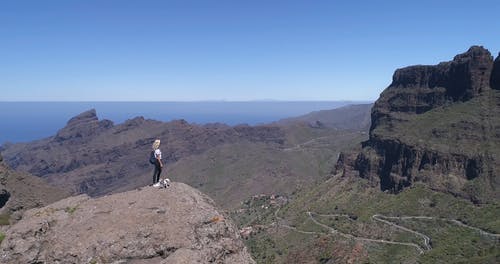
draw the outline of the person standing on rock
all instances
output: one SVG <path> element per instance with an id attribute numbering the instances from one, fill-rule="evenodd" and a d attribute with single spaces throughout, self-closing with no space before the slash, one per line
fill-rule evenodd
<path id="1" fill-rule="evenodd" d="M 160 148 L 159 150 L 160 143 L 160 139 L 156 139 L 153 144 L 152 146 L 153 150 L 152 156 L 151 158 L 155 167 L 153 177 L 153 186 L 158 187 L 160 186 L 159 179 L 160 181 L 160 175 L 162 171 L 163 165 L 161 158 L 162 160 L 162 154 Z"/>

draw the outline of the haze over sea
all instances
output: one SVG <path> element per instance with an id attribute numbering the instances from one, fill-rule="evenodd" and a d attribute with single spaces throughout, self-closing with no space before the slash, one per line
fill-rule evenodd
<path id="1" fill-rule="evenodd" d="M 245 124 L 253 125 L 273 122 L 283 118 L 302 115 L 314 111 L 332 109 L 354 103 L 365 103 L 363 102 L 335 101 L 260 101 L 238 102 L 212 101 L 203 101 L 201 102 L 0 102 L 0 144 L 30 141 L 54 135 L 60 129 L 64 127 L 69 119 L 87 110 L 94 108 L 100 120 L 108 119 L 117 124 L 138 116 L 167 122 L 176 119 L 184 119 L 188 122 L 202 124 L 219 122 L 230 125 Z"/>

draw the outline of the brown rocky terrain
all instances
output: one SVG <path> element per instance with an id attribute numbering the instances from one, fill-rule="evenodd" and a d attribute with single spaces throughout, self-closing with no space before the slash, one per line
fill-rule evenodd
<path id="1" fill-rule="evenodd" d="M 168 189 L 159 189 L 152 187 L 96 198 L 91 198 L 85 195 L 71 197 L 42 208 L 33 209 L 26 212 L 23 219 L 7 230 L 4 241 L 0 244 L 0 263 L 9 263 L 254 263 L 239 236 L 238 231 L 233 223 L 215 208 L 213 201 L 205 195 L 183 183 L 172 183 Z"/>
<path id="2" fill-rule="evenodd" d="M 15 172 L 9 169 L 3 162 L 2 156 L 0 156 L 0 217 L 3 224 L 13 223 L 19 220 L 25 210 L 36 207 L 43 206 L 69 196 L 69 193 L 66 192 L 50 185 L 40 178 L 24 173 Z"/>
<path id="3" fill-rule="evenodd" d="M 3 146 L 3 154 L 7 163 L 15 170 L 22 171 L 44 178 L 54 185 L 62 187 L 75 193 L 86 193 L 93 196 L 106 194 L 118 190 L 128 190 L 150 184 L 152 180 L 151 164 L 147 162 L 152 143 L 157 137 L 162 140 L 163 161 L 167 164 L 171 164 L 184 157 L 195 154 L 199 154 L 215 146 L 244 141 L 279 145 L 284 143 L 284 132 L 279 127 L 263 126 L 241 126 L 231 127 L 220 124 L 214 124 L 202 126 L 188 123 L 182 120 L 174 121 L 166 123 L 138 117 L 127 121 L 123 124 L 115 125 L 109 120 L 98 120 L 95 110 L 90 110 L 73 118 L 54 136 L 33 142 L 8 145 Z"/>
<path id="4" fill-rule="evenodd" d="M 480 46 L 473 46 L 467 52 L 457 55 L 451 62 L 443 62 L 433 66 L 412 66 L 396 70 L 391 85 L 383 91 L 372 110 L 371 118 L 370 139 L 364 142 L 362 151 L 358 153 L 345 153 L 340 156 L 336 169 L 347 175 L 356 175 L 368 179 L 383 190 L 398 192 L 416 181 L 424 182 L 434 189 L 470 198 L 478 203 L 500 198 L 498 191 L 500 184 L 500 161 L 499 157 L 500 135 L 500 95 L 497 89 L 500 67 L 499 57 L 494 61 L 489 51 Z"/>

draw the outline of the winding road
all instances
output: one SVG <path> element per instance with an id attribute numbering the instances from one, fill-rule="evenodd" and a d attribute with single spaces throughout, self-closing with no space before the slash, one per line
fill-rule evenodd
<path id="1" fill-rule="evenodd" d="M 491 233 L 479 228 L 472 226 L 466 224 L 461 221 L 454 219 L 440 218 L 436 217 L 422 216 L 410 216 L 392 217 L 379 215 L 377 215 L 387 219 L 409 220 L 413 219 L 422 220 L 436 220 L 449 222 L 453 223 L 462 227 L 468 228 L 476 231 L 483 235 L 492 237 L 496 238 L 500 238 L 500 234 Z"/>
<path id="2" fill-rule="evenodd" d="M 427 235 L 403 226 L 402 226 L 390 221 L 391 219 L 398 220 L 411 220 L 415 219 L 420 220 L 434 220 L 450 222 L 463 227 L 471 229 L 478 232 L 482 235 L 492 237 L 497 239 L 500 238 L 500 234 L 491 233 L 476 227 L 468 225 L 458 220 L 444 218 L 425 216 L 401 216 L 397 217 L 389 216 L 385 216 L 380 214 L 376 214 L 371 217 L 374 221 L 378 221 L 396 228 L 413 234 L 423 239 L 424 248 L 417 244 L 409 242 L 401 242 L 381 239 L 377 239 L 355 236 L 351 234 L 344 233 L 332 227 L 319 222 L 314 216 L 331 217 L 341 217 L 350 218 L 349 215 L 341 214 L 319 214 L 308 211 L 306 213 L 313 223 L 330 231 L 331 234 L 336 234 L 348 239 L 352 239 L 360 241 L 389 244 L 408 246 L 414 248 L 421 254 L 432 249 L 430 243 L 431 239 Z M 305 231 L 289 225 L 281 223 L 276 224 L 280 226 L 304 234 L 324 234 L 323 232 Z M 282 222 L 285 220 L 278 216 L 279 208 L 275 211 L 274 215 L 277 220 Z"/>
<path id="3" fill-rule="evenodd" d="M 308 141 L 302 143 L 296 144 L 296 145 L 292 147 L 285 148 L 282 150 L 286 152 L 289 151 L 294 151 L 301 150 L 308 145 L 310 145 L 314 143 L 323 139 L 331 138 L 334 136 L 324 136 L 322 137 L 314 138 Z"/>
<path id="4" fill-rule="evenodd" d="M 407 246 L 413 247 L 417 249 L 420 255 L 424 253 L 424 249 L 423 249 L 418 245 L 414 243 L 406 242 L 401 242 L 379 239 L 374 239 L 362 237 L 355 236 L 351 234 L 347 234 L 339 231 L 338 230 L 317 221 L 313 216 L 314 213 L 308 211 L 307 214 L 314 223 L 330 230 L 332 234 L 338 234 L 346 238 L 361 241 L 381 243 L 387 244 L 391 244 Z M 329 215 L 325 215 L 315 214 L 321 216 L 344 217 L 350 217 L 347 215 L 333 214 Z M 398 227 L 404 228 L 405 231 L 407 229 L 406 228 L 399 226 Z"/>

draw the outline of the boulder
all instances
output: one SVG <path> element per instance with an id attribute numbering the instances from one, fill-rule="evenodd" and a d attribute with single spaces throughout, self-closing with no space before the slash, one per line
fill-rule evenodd
<path id="1" fill-rule="evenodd" d="M 149 187 L 97 198 L 91 198 L 85 195 L 70 197 L 45 207 L 27 211 L 20 221 L 7 230 L 5 238 L 0 247 L 0 263 L 254 263 L 238 234 L 238 230 L 230 220 L 215 208 L 214 202 L 204 194 L 182 183 L 172 183 L 168 189 L 160 189 Z"/>

